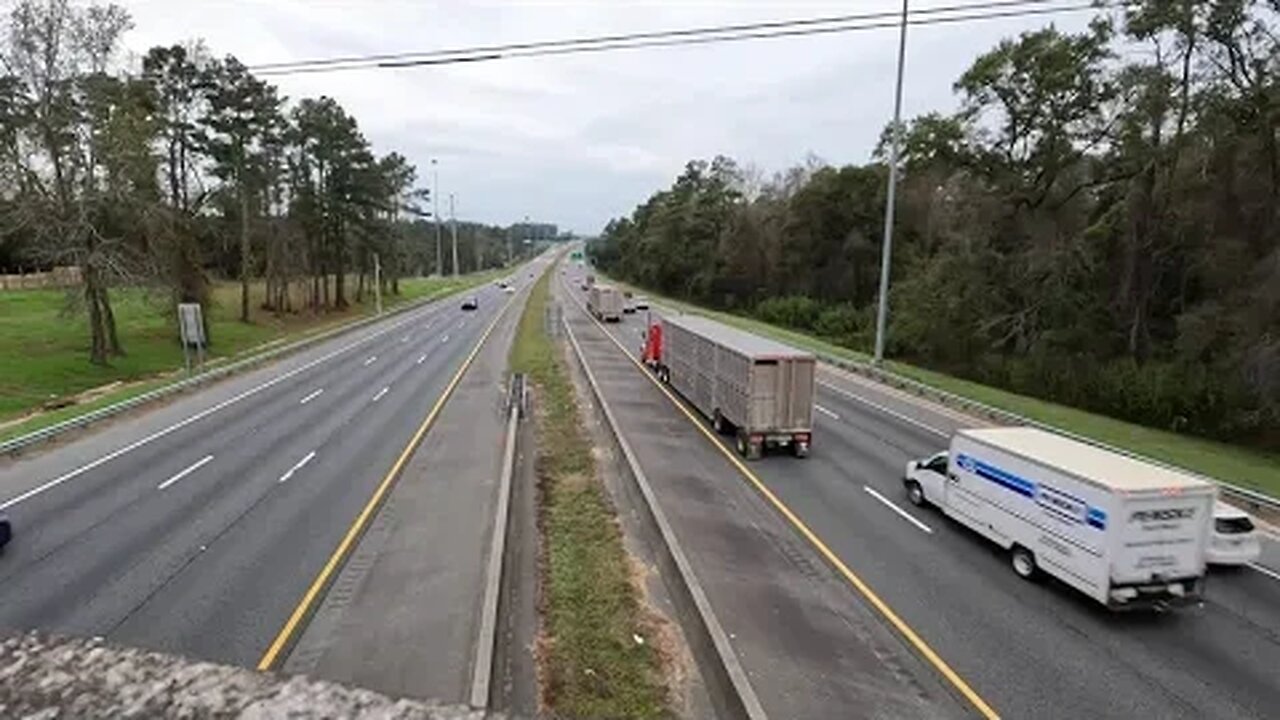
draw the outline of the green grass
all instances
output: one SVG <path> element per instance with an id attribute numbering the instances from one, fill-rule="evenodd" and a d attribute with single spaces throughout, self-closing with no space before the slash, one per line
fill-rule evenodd
<path id="1" fill-rule="evenodd" d="M 1280 457 L 1253 449 L 1142 426 L 988 386 L 899 362 L 890 361 L 885 364 L 888 370 L 930 386 L 1083 436 L 1191 470 L 1225 482 L 1252 488 L 1280 498 Z M 777 339 L 808 350 L 857 362 L 869 362 L 870 356 L 807 334 L 775 326 L 756 319 L 709 309 L 650 293 L 651 297 L 683 311 L 694 311 L 748 331 Z"/>
<path id="2" fill-rule="evenodd" d="M 630 566 L 613 508 L 599 479 L 566 368 L 545 329 L 550 273 L 536 283 L 522 317 L 509 359 L 512 371 L 527 373 L 536 390 L 539 494 L 539 521 L 543 562 L 542 581 L 544 643 L 540 654 L 543 702 L 555 717 L 653 718 L 669 716 L 659 660 L 652 641 L 637 645 L 632 635 L 647 636 L 644 609 L 630 575 Z"/>
<path id="3" fill-rule="evenodd" d="M 171 376 L 182 368 L 183 358 L 167 293 L 125 287 L 110 292 L 118 333 L 126 354 L 112 359 L 106 367 L 88 362 L 89 334 L 85 312 L 69 302 L 69 293 L 59 290 L 0 291 L 0 419 L 0 423 L 35 411 L 50 402 L 115 382 L 146 383 L 142 388 L 132 384 L 84 404 L 44 413 L 0 431 L 0 438 L 34 430 L 88 410 L 135 395 L 160 383 L 150 381 Z M 278 317 L 259 309 L 263 290 L 261 284 L 251 288 L 253 315 L 249 324 L 239 322 L 239 285 L 227 283 L 216 286 L 209 314 L 212 362 L 246 354 L 268 343 L 294 340 L 373 313 L 374 309 L 371 297 L 343 311 L 315 315 L 306 312 Z M 401 295 L 384 297 L 384 309 L 420 298 L 445 294 L 490 281 L 501 273 L 497 270 L 458 278 L 412 278 L 401 280 Z"/>

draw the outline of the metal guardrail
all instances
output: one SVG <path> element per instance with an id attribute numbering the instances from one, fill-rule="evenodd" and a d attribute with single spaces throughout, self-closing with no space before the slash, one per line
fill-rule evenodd
<path id="1" fill-rule="evenodd" d="M 1280 511 L 1280 500 L 1257 491 L 1205 476 L 1193 470 L 1124 449 L 1075 433 L 920 382 L 875 366 L 869 363 L 861 363 L 815 351 L 815 356 L 824 363 L 859 374 L 886 385 L 892 386 L 964 411 L 982 415 L 1001 424 L 1031 426 L 1146 462 L 1183 472 L 1188 472 L 1219 485 L 1223 492 L 1237 500 L 1261 508 Z"/>
<path id="2" fill-rule="evenodd" d="M 0 443 L 0 455 L 14 455 L 30 447 L 53 439 L 63 434 L 120 414 L 155 401 L 222 378 L 284 355 L 290 354 L 351 331 L 357 330 L 390 317 L 414 310 L 465 291 L 460 289 L 443 294 L 426 297 L 393 308 L 382 314 L 358 319 L 284 345 L 278 346 L 174 382 L 118 402 L 73 417 Z"/>
<path id="3" fill-rule="evenodd" d="M 1139 460 L 1179 471 L 1193 474 L 1219 486 L 1223 493 L 1235 500 L 1255 508 L 1280 513 L 1280 498 L 1204 475 L 1196 471 L 1121 448 L 974 400 L 877 367 L 868 362 L 859 362 L 817 351 L 811 351 L 820 361 L 847 371 L 853 372 L 873 380 L 970 413 L 982 415 L 1000 424 L 1032 426 Z M 679 314 L 684 311 L 666 306 Z"/>

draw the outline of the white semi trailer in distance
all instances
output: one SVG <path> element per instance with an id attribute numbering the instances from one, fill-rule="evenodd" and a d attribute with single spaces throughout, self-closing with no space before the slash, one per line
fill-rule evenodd
<path id="1" fill-rule="evenodd" d="M 1167 606 L 1195 601 L 1203 592 L 1207 548 L 1212 534 L 1216 485 L 1197 476 L 1029 426 L 959 430 L 952 439 L 949 451 L 908 464 L 904 480 L 910 501 L 918 505 L 928 503 L 1009 551 L 1013 570 L 1026 579 L 1044 572 L 1112 609 Z"/>
<path id="2" fill-rule="evenodd" d="M 592 284 L 589 290 L 587 306 L 589 311 L 598 319 L 605 322 L 617 322 L 621 320 L 624 307 L 624 299 L 622 293 L 615 288 L 608 285 Z"/>

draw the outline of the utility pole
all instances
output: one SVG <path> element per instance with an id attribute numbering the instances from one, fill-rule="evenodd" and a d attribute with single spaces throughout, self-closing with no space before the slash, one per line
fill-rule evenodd
<path id="1" fill-rule="evenodd" d="M 450 224 L 452 243 L 452 262 L 453 274 L 455 278 L 459 275 L 459 263 L 457 241 L 456 223 L 454 207 L 454 193 L 449 193 Z"/>
<path id="2" fill-rule="evenodd" d="M 895 213 L 897 174 L 901 137 L 901 114 L 909 0 L 903 0 L 901 18 L 893 123 L 891 127 L 891 141 L 883 243 L 874 357 L 873 361 L 877 366 L 883 362 L 886 331 L 893 228 Z"/>
<path id="3" fill-rule="evenodd" d="M 439 220 L 438 185 L 438 178 L 437 159 L 432 158 L 431 163 L 433 171 L 433 187 L 432 191 L 433 211 L 433 218 L 435 226 L 436 244 L 436 274 L 443 278 L 443 264 L 441 229 Z"/>

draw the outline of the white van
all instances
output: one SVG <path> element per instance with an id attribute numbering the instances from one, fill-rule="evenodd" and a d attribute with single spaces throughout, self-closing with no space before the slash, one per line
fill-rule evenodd
<path id="1" fill-rule="evenodd" d="M 1032 427 L 965 429 L 954 435 L 949 452 L 909 463 L 904 481 L 912 503 L 932 505 L 1009 551 L 1014 572 L 1026 579 L 1043 571 L 1113 609 L 1174 605 L 1194 600 L 1202 594 L 1206 551 L 1212 532 L 1216 485 L 1190 474 L 1159 466 Z"/>

